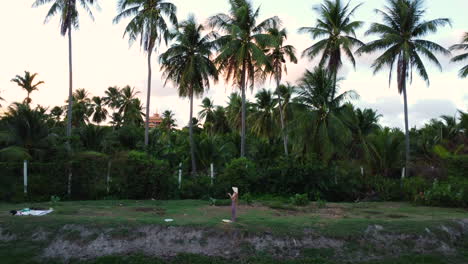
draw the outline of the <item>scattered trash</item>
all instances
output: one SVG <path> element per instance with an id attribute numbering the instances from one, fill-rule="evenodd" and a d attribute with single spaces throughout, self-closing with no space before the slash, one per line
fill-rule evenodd
<path id="1" fill-rule="evenodd" d="M 232 221 L 231 220 L 223 219 L 222 222 L 228 223 L 232 223 Z"/>
<path id="2" fill-rule="evenodd" d="M 52 208 L 49 208 L 49 210 L 32 210 L 29 208 L 25 208 L 19 211 L 13 210 L 9 212 L 13 215 L 21 216 L 25 216 L 30 215 L 35 216 L 42 216 L 50 213 L 54 211 L 53 210 Z"/>
<path id="3" fill-rule="evenodd" d="M 168 222 L 173 222 L 175 220 L 173 219 L 166 219 L 163 221 Z"/>

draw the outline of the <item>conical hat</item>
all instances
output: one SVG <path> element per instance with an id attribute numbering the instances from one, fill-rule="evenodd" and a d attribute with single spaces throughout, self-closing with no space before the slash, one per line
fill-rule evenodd
<path id="1" fill-rule="evenodd" d="M 232 190 L 236 193 L 238 193 L 238 188 L 236 187 L 232 187 Z"/>

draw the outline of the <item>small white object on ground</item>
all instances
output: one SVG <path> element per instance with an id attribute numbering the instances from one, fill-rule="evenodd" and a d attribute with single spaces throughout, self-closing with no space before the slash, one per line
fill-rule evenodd
<path id="1" fill-rule="evenodd" d="M 54 211 L 53 210 L 51 207 L 49 210 L 30 210 L 26 208 L 26 209 L 21 210 L 16 213 L 16 215 L 21 216 L 31 215 L 34 216 L 42 216 L 50 213 Z"/>
<path id="2" fill-rule="evenodd" d="M 233 222 L 232 221 L 227 219 L 223 219 L 222 222 L 229 223 Z"/>
<path id="3" fill-rule="evenodd" d="M 173 222 L 175 220 L 173 219 L 166 219 L 163 221 L 168 222 Z"/>

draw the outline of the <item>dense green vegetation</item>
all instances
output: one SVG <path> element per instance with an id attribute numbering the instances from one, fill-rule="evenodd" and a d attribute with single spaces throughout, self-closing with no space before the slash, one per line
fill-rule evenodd
<path id="1" fill-rule="evenodd" d="M 286 44 L 287 34 L 278 16 L 260 20 L 260 10 L 247 0 L 230 0 L 230 11 L 212 16 L 204 26 L 193 17 L 179 23 L 175 6 L 165 1 L 119 1 L 119 13 L 113 22 L 131 18 L 125 32 L 131 41 L 139 41 L 148 55 L 148 92 L 151 88 L 151 55 L 163 40 L 173 44 L 159 58 L 166 81 L 174 84 L 180 96 L 190 98 L 190 124 L 176 124 L 173 111 L 164 111 L 162 125 L 148 129 L 149 91 L 146 106 L 142 105 L 135 87 L 108 87 L 103 97 L 92 96 L 86 89 L 75 89 L 64 106 L 46 107 L 32 105 L 34 94 L 42 92 L 39 75 L 28 72 L 13 79 L 28 94 L 23 102 L 11 102 L 0 121 L 0 199 L 6 201 L 46 201 L 55 196 L 65 199 L 193 199 L 224 198 L 230 186 L 237 185 L 246 196 L 272 195 L 299 200 L 334 201 L 378 200 L 385 201 L 413 201 L 428 205 L 468 206 L 468 114 L 462 111 L 455 117 L 445 116 L 435 118 L 422 127 L 410 129 L 405 95 L 412 69 L 427 82 L 430 78 L 420 55 L 441 66 L 434 53 L 450 54 L 446 48 L 423 38 L 451 22 L 447 19 L 426 20 L 422 0 L 388 0 L 386 8 L 376 11 L 384 23 L 373 23 L 367 33 L 377 35 L 379 39 L 368 43 L 360 41 L 355 31 L 365 25 L 352 19 L 359 8 L 338 0 L 325 2 L 314 9 L 318 18 L 315 25 L 299 29 L 318 40 L 301 54 L 310 58 L 320 57 L 320 63 L 314 68 L 304 68 L 304 76 L 295 83 L 282 83 L 282 77 L 286 72 L 286 63 L 297 63 L 295 47 Z M 380 115 L 375 109 L 358 109 L 352 101 L 360 95 L 355 91 L 341 92 L 339 74 L 344 56 L 355 66 L 355 57 L 363 53 L 374 53 L 384 51 L 375 61 L 373 68 L 376 72 L 386 67 L 396 71 L 398 90 L 405 98 L 405 130 L 379 126 Z M 219 106 L 209 98 L 204 98 L 198 118 L 193 115 L 193 98 L 204 94 L 210 83 L 221 78 L 241 90 L 229 95 L 227 106 Z M 47 17 L 61 13 L 61 33 L 68 36 L 71 44 L 71 29 L 78 26 L 79 8 L 71 2 L 37 0 L 34 5 L 53 3 Z M 259 89 L 253 101 L 246 100 L 246 88 L 253 89 L 269 78 L 275 79 L 275 90 Z M 98 1 L 84 0 L 80 3 L 89 11 Z M 28 186 L 23 188 L 23 171 L 27 166 Z M 466 44 L 453 45 L 452 50 L 466 50 Z M 465 59 L 466 53 L 452 58 L 456 62 Z M 214 168 L 214 178 L 210 178 L 211 164 Z M 72 87 L 70 56 L 70 92 Z M 178 184 L 179 169 L 183 181 Z M 173 31 L 168 24 L 178 25 Z"/>

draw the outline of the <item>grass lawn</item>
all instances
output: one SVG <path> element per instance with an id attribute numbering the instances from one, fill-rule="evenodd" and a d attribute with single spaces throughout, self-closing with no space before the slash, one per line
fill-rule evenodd
<path id="1" fill-rule="evenodd" d="M 107 200 L 109 201 L 81 201 L 50 203 L 0 204 L 0 227 L 8 228 L 8 232 L 19 233 L 33 232 L 39 227 L 53 230 L 66 224 L 82 224 L 97 227 L 108 227 L 131 228 L 132 226 L 151 225 L 190 226 L 207 228 L 234 229 L 252 232 L 267 232 L 278 235 L 301 236 L 306 228 L 330 237 L 350 237 L 363 233 L 369 225 L 376 224 L 383 226 L 385 230 L 408 234 L 425 232 L 425 229 L 442 225 L 450 225 L 454 220 L 468 219 L 468 210 L 456 208 L 440 208 L 416 206 L 408 203 L 380 202 L 372 203 L 327 203 L 324 207 L 314 203 L 302 208 L 276 202 L 257 202 L 252 205 L 240 205 L 238 212 L 238 222 L 234 224 L 221 223 L 221 219 L 230 219 L 230 206 L 212 206 L 209 201 L 191 200 L 163 201 Z M 165 261 L 138 256 L 116 257 L 106 257 L 82 263 L 88 264 L 127 263 L 232 263 L 218 258 L 207 258 L 200 256 L 183 255 L 172 260 Z M 0 263 L 36 263 L 24 261 L 35 254 L 34 248 L 26 243 L 14 245 L 8 242 L 0 242 Z M 410 256 L 406 258 L 377 262 L 369 262 L 369 264 L 412 263 L 451 263 L 446 259 L 435 256 Z M 39 217 L 27 216 L 11 216 L 8 211 L 27 207 L 44 208 L 54 207 L 54 212 L 48 215 Z M 302 260 L 280 261 L 276 263 L 333 263 L 314 258 Z M 243 263 L 273 263 L 267 256 L 250 259 Z M 175 222 L 165 223 L 165 218 L 172 218 Z M 10 262 L 1 261 L 2 256 L 7 258 Z"/>
<path id="2" fill-rule="evenodd" d="M 408 203 L 378 202 L 374 203 L 328 203 L 321 209 L 314 203 L 304 207 L 297 207 L 268 202 L 260 202 L 253 205 L 240 205 L 238 211 L 238 222 L 234 224 L 221 223 L 221 219 L 230 219 L 230 206 L 211 206 L 209 201 L 191 200 L 159 201 L 110 200 L 108 201 L 81 201 L 52 203 L 0 204 L 0 224 L 25 228 L 30 225 L 47 227 L 71 223 L 101 225 L 140 225 L 149 224 L 227 228 L 235 228 L 255 232 L 269 232 L 279 234 L 299 235 L 306 229 L 313 229 L 332 236 L 348 236 L 362 231 L 371 224 L 380 224 L 389 231 L 395 231 L 409 233 L 424 231 L 426 227 L 448 223 L 454 220 L 468 218 L 468 210 L 456 208 L 440 208 L 416 206 Z M 9 215 L 8 211 L 28 207 L 47 208 L 54 207 L 54 212 L 50 215 L 39 217 L 13 217 Z M 167 223 L 163 222 L 167 218 L 172 218 L 175 222 Z"/>

